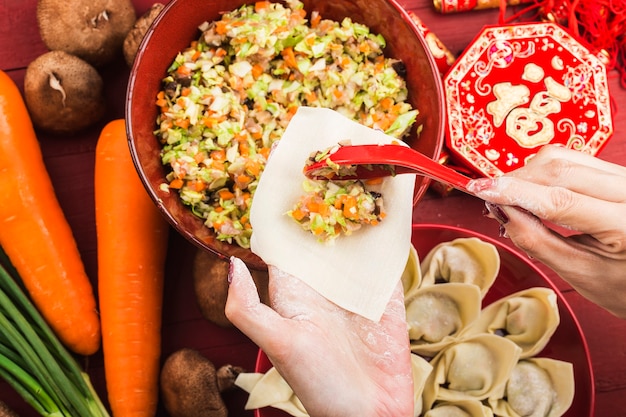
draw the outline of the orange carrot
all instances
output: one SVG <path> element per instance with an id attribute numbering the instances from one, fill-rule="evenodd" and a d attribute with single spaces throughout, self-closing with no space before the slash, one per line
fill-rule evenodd
<path id="1" fill-rule="evenodd" d="M 219 150 L 215 150 L 211 151 L 210 157 L 215 160 L 222 161 L 224 161 L 226 157 L 226 154 L 224 150 L 222 149 L 217 149 Z"/>
<path id="2" fill-rule="evenodd" d="M 380 105 L 382 109 L 386 111 L 390 110 L 394 103 L 393 99 L 389 97 L 386 97 L 381 100 L 380 101 Z"/>
<path id="3" fill-rule="evenodd" d="M 312 28 L 317 28 L 321 20 L 321 16 L 318 11 L 315 11 L 315 10 L 311 12 L 311 15 L 310 24 Z"/>
<path id="4" fill-rule="evenodd" d="M 347 219 L 351 219 L 354 220 L 358 219 L 357 202 L 356 198 L 352 196 L 348 195 L 343 205 L 343 214 Z"/>
<path id="5" fill-rule="evenodd" d="M 173 123 L 177 126 L 186 129 L 190 124 L 190 120 L 188 119 L 178 119 Z"/>
<path id="6" fill-rule="evenodd" d="M 303 219 L 306 215 L 306 213 L 302 210 L 298 208 L 291 212 L 291 216 L 296 220 L 299 221 Z"/>
<path id="7" fill-rule="evenodd" d="M 251 175 L 255 177 L 257 177 L 260 175 L 262 167 L 261 163 L 258 160 L 254 160 L 250 159 L 245 162 L 245 170 Z"/>
<path id="8" fill-rule="evenodd" d="M 258 79 L 264 72 L 264 70 L 263 66 L 259 64 L 255 64 L 252 68 L 252 74 L 254 79 Z"/>
<path id="9" fill-rule="evenodd" d="M 215 55 L 218 57 L 222 57 L 226 55 L 227 51 L 223 48 L 220 47 L 216 49 Z M 218 23 L 219 25 L 219 22 Z"/>
<path id="10" fill-rule="evenodd" d="M 169 187 L 173 189 L 179 189 L 183 187 L 184 183 L 184 181 L 183 180 L 179 178 L 175 178 L 170 182 Z"/>
<path id="11" fill-rule="evenodd" d="M 165 99 L 165 95 L 164 91 L 160 91 L 157 95 L 157 99 L 156 104 L 158 107 L 163 107 L 167 106 L 167 100 Z"/>
<path id="12" fill-rule="evenodd" d="M 383 177 L 379 177 L 377 178 L 373 178 L 367 179 L 363 181 L 365 184 L 370 186 L 373 185 L 377 185 L 381 184 L 384 180 L 384 178 Z"/>
<path id="13" fill-rule="evenodd" d="M 0 169 L 3 179 L 0 183 L 0 243 L 24 281 L 25 286 L 35 305 L 63 343 L 71 350 L 82 355 L 94 354 L 100 347 L 100 325 L 93 288 L 86 273 L 71 229 L 57 199 L 51 180 L 44 164 L 40 146 L 23 99 L 16 85 L 5 72 L 0 71 Z"/>
<path id="14" fill-rule="evenodd" d="M 257 13 L 263 10 L 267 10 L 270 6 L 270 2 L 268 1 L 257 1 L 255 4 L 255 12 L 257 12 Z"/>
<path id="15" fill-rule="evenodd" d="M 244 189 L 252 182 L 252 178 L 249 176 L 245 174 L 240 174 L 236 176 L 235 181 L 235 186 L 239 188 L 240 189 Z"/>
<path id="16" fill-rule="evenodd" d="M 294 51 L 292 47 L 285 47 L 281 52 L 281 54 L 287 66 L 292 68 L 297 69 L 297 62 Z"/>
<path id="17" fill-rule="evenodd" d="M 178 75 L 184 76 L 188 76 L 191 75 L 191 69 L 188 67 L 184 65 L 180 65 L 177 69 L 176 71 Z"/>
<path id="18" fill-rule="evenodd" d="M 155 415 L 158 399 L 158 380 L 161 349 L 161 323 L 164 271 L 169 227 L 145 190 L 134 167 L 127 142 L 124 120 L 114 120 L 105 126 L 98 140 L 96 150 L 94 187 L 98 252 L 98 275 L 105 374 L 109 402 L 114 417 L 151 417 Z"/>
<path id="19" fill-rule="evenodd" d="M 225 188 L 218 190 L 218 192 L 219 198 L 223 200 L 230 200 L 236 197 L 235 196 L 235 195 L 229 190 Z"/>
<path id="20" fill-rule="evenodd" d="M 225 20 L 220 20 L 216 22 L 216 33 L 222 35 L 226 34 L 228 30 L 228 28 L 229 22 Z"/>

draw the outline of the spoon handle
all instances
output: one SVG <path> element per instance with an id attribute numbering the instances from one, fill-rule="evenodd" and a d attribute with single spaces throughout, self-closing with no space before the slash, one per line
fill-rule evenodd
<path id="1" fill-rule="evenodd" d="M 400 166 L 405 173 L 419 173 L 438 181 L 446 183 L 468 194 L 467 185 L 471 179 L 455 170 L 443 165 L 436 161 L 411 148 L 404 146 L 390 145 L 381 150 L 386 158 L 395 162 L 388 162 L 399 167 L 396 173 L 401 173 Z M 398 149 L 391 149 L 391 146 Z"/>
<path id="2" fill-rule="evenodd" d="M 411 148 L 399 145 L 353 145 L 341 146 L 327 156 L 334 163 L 340 165 L 374 165 L 368 169 L 357 169 L 355 174 L 350 177 L 363 179 L 378 176 L 387 176 L 395 174 L 412 173 L 417 173 L 438 181 L 446 183 L 462 191 L 471 194 L 467 189 L 467 185 L 471 178 L 439 163 Z M 310 172 L 326 164 L 325 161 L 305 168 L 305 173 Z M 394 170 L 385 169 L 384 165 L 393 166 Z"/>

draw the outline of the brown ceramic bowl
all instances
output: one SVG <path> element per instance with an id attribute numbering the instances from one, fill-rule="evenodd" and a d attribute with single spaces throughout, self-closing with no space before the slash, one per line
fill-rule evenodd
<path id="1" fill-rule="evenodd" d="M 156 128 L 157 108 L 155 104 L 156 96 L 167 70 L 177 53 L 185 48 L 199 36 L 198 26 L 202 23 L 219 19 L 221 12 L 230 11 L 253 0 L 172 0 L 155 20 L 146 35 L 140 47 L 131 72 L 127 93 L 126 112 L 127 131 L 131 152 L 140 176 L 152 198 L 176 230 L 197 245 L 210 251 L 224 260 L 232 255 L 240 257 L 253 269 L 266 269 L 265 263 L 249 250 L 217 240 L 213 232 L 182 203 L 175 192 L 170 194 L 159 190 L 159 185 L 165 181 L 166 169 L 160 161 L 161 146 L 152 131 Z M 434 159 L 438 159 L 443 144 L 444 126 L 444 115 L 442 82 L 433 59 L 423 39 L 408 14 L 393 0 L 304 0 L 306 11 L 318 10 L 323 17 L 339 21 L 346 17 L 370 27 L 373 32 L 383 34 L 387 43 L 386 55 L 403 60 L 407 68 L 407 82 L 411 104 L 420 111 L 416 125 L 423 125 L 419 138 L 414 130 L 406 141 L 415 149 Z M 429 179 L 418 177 L 416 185 L 414 203 L 424 195 L 429 183 Z"/>

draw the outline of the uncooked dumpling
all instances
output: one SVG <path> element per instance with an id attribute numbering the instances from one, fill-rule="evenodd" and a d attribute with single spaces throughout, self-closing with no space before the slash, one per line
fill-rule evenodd
<path id="1" fill-rule="evenodd" d="M 414 395 L 414 417 L 419 417 L 422 413 L 422 395 L 425 384 L 432 370 L 432 366 L 423 358 L 415 354 L 411 354 L 411 363 L 413 379 Z"/>
<path id="2" fill-rule="evenodd" d="M 308 414 L 300 401 L 296 396 L 291 388 L 275 368 L 271 367 L 266 373 L 240 373 L 234 383 L 249 393 L 249 397 L 244 409 L 250 410 L 269 406 L 280 409 L 296 417 L 308 417 Z"/>
<path id="3" fill-rule="evenodd" d="M 521 349 L 509 340 L 489 334 L 481 334 L 458 341 L 444 348 L 431 362 L 434 369 L 425 385 L 423 397 L 425 409 L 430 409 L 436 401 L 446 401 L 453 402 L 463 400 L 476 400 L 480 401 L 490 398 L 503 398 L 505 386 L 513 368 L 518 361 Z"/>
<path id="4" fill-rule="evenodd" d="M 387 215 L 380 225 L 362 228 L 349 236 L 341 236 L 332 244 L 320 243 L 316 237 L 286 215 L 303 193 L 302 184 L 305 178 L 302 171 L 310 153 L 330 148 L 345 140 L 354 144 L 397 143 L 397 139 L 359 124 L 332 110 L 320 108 L 300 107 L 270 157 L 256 189 L 250 220 L 254 231 L 251 238 L 251 249 L 267 263 L 302 280 L 326 298 L 345 309 L 376 321 L 380 319 L 405 268 L 411 244 L 413 196 L 416 175 L 406 174 L 385 178 L 381 186 Z"/>
<path id="5" fill-rule="evenodd" d="M 479 287 L 483 297 L 496 279 L 500 266 L 500 256 L 495 246 L 478 238 L 458 238 L 452 241 L 441 243 L 433 248 L 421 262 L 422 280 L 422 286 L 432 285 L 442 282 L 454 282 L 471 283 Z"/>
<path id="6" fill-rule="evenodd" d="M 449 402 L 445 402 L 437 404 L 430 410 L 425 413 L 422 417 L 493 417 L 493 413 L 491 409 L 485 406 L 480 402 L 476 400 L 461 400 L 453 403 Z"/>
<path id="7" fill-rule="evenodd" d="M 573 367 L 570 363 L 549 358 L 532 358 L 530 359 L 522 360 L 514 367 L 509 380 L 506 385 L 506 389 L 503 398 L 498 400 L 490 400 L 491 405 L 497 415 L 504 417 L 560 417 L 570 408 L 574 395 L 574 380 Z"/>
<path id="8" fill-rule="evenodd" d="M 462 334 L 469 334 L 490 333 L 502 336 L 512 341 L 522 348 L 521 358 L 528 358 L 537 354 L 544 348 L 558 327 L 560 320 L 556 295 L 551 288 L 535 287 L 520 291 L 498 300 L 483 309 L 478 319 L 464 330 Z"/>
<path id="9" fill-rule="evenodd" d="M 413 245 L 411 245 L 408 259 L 404 270 L 401 277 L 405 299 L 410 298 L 419 288 L 421 284 L 421 271 L 418 253 Z"/>
<path id="10" fill-rule="evenodd" d="M 446 345 L 453 342 L 458 334 L 479 316 L 481 305 L 480 291 L 475 285 L 459 283 L 448 283 L 421 288 L 410 298 L 405 300 L 407 323 L 412 352 L 425 356 L 433 356 Z"/>

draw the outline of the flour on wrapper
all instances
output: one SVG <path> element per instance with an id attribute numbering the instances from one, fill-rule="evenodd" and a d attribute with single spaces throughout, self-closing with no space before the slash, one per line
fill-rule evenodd
<path id="1" fill-rule="evenodd" d="M 379 320 L 404 270 L 410 249 L 415 174 L 406 174 L 385 178 L 381 189 L 387 216 L 378 226 L 363 226 L 350 236 L 341 236 L 332 244 L 319 243 L 315 235 L 302 229 L 300 225 L 285 214 L 304 192 L 302 182 L 306 179 L 302 171 L 310 153 L 332 147 L 340 142 L 349 141 L 353 144 L 387 144 L 398 140 L 352 121 L 334 110 L 318 108 L 300 107 L 270 157 L 256 190 L 250 216 L 250 220 L 254 231 L 251 238 L 251 248 L 263 261 L 299 278 L 328 299 L 343 308 L 375 321 Z"/>

